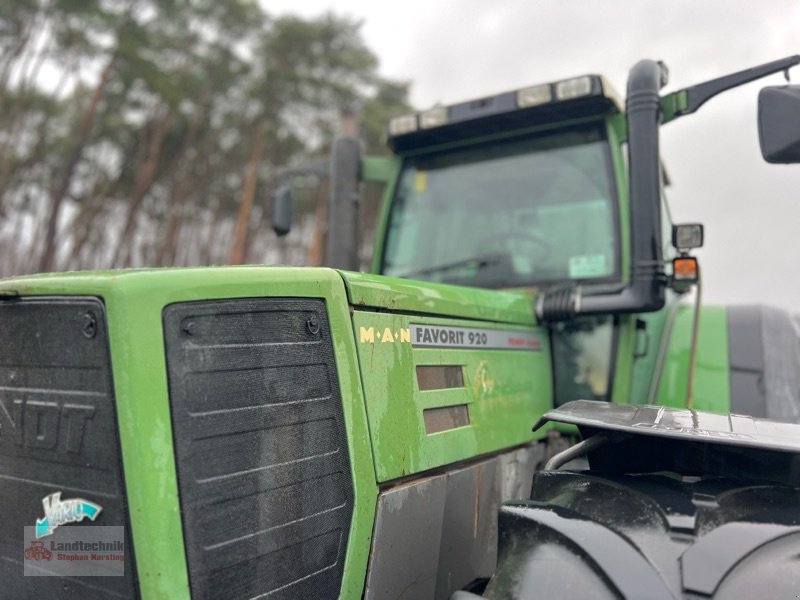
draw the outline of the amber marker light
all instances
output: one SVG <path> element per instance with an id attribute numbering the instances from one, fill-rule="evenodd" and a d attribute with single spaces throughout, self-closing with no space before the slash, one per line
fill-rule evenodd
<path id="1" fill-rule="evenodd" d="M 698 263 L 696 257 L 685 256 L 673 258 L 673 278 L 675 281 L 686 282 L 696 282 L 698 279 Z"/>

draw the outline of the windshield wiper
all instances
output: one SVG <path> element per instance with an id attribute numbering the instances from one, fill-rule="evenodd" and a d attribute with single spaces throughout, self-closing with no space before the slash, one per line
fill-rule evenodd
<path id="1" fill-rule="evenodd" d="M 486 267 L 500 263 L 507 256 L 501 253 L 468 258 L 446 264 L 440 265 L 418 270 L 410 271 L 401 274 L 393 275 L 394 276 L 404 278 L 412 278 L 422 275 L 430 275 L 449 271 L 457 268 L 470 267 L 480 270 Z"/>

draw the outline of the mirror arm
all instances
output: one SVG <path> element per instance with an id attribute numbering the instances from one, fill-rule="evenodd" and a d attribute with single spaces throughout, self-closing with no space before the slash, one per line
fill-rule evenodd
<path id="1" fill-rule="evenodd" d="M 800 63 L 800 55 L 794 55 L 747 69 L 708 81 L 682 90 L 675 94 L 686 93 L 686 106 L 676 111 L 676 117 L 690 114 L 698 110 L 706 101 L 722 92 L 778 72 L 785 71 Z"/>

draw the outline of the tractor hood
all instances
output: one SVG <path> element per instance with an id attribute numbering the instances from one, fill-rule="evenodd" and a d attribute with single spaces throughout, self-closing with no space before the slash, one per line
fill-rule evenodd
<path id="1" fill-rule="evenodd" d="M 418 281 L 363 273 L 339 271 L 345 283 L 350 304 L 356 308 L 364 308 L 430 315 L 450 316 L 457 315 L 461 318 L 532 326 L 537 324 L 533 313 L 531 296 L 525 293 L 482 289 Z"/>
<path id="2" fill-rule="evenodd" d="M 342 271 L 348 298 L 378 482 L 386 482 L 527 444 L 546 434 L 530 432 L 533 419 L 552 406 L 552 381 L 548 334 L 534 323 L 530 296 L 519 293 L 478 289 Z"/>

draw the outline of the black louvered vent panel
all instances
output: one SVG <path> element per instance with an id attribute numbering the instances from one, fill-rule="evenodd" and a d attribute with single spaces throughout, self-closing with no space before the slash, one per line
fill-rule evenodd
<path id="1" fill-rule="evenodd" d="M 173 304 L 163 311 L 177 468 L 191 588 L 195 598 L 335 598 L 339 593 L 352 510 L 352 485 L 340 395 L 327 316 L 322 300 L 269 298 L 227 300 Z"/>
<path id="2" fill-rule="evenodd" d="M 104 304 L 96 298 L 54 297 L 0 301 L 0 598 L 51 598 L 83 600 L 136 597 L 135 576 L 125 501 L 122 466 L 112 382 Z M 94 523 L 87 520 L 62 527 L 125 526 L 125 551 L 124 576 L 38 577 L 23 575 L 23 527 L 35 525 L 37 519 L 43 517 L 43 497 L 59 491 L 63 500 L 80 497 L 100 505 L 102 510 Z M 39 572 L 48 572 L 47 561 L 35 564 Z M 45 544 L 54 538 L 43 537 Z"/>

